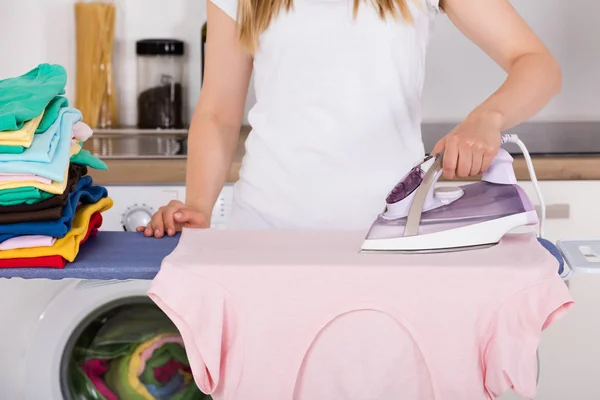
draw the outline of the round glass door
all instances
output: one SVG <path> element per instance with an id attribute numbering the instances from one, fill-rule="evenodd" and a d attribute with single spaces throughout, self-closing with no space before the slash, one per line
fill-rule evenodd
<path id="1" fill-rule="evenodd" d="M 91 313 L 72 333 L 63 353 L 61 364 L 61 387 L 64 399 L 69 400 L 208 400 L 212 397 L 202 394 L 194 383 L 189 364 L 182 340 L 175 326 L 161 310 L 148 298 L 139 296 L 121 299 L 107 304 Z"/>

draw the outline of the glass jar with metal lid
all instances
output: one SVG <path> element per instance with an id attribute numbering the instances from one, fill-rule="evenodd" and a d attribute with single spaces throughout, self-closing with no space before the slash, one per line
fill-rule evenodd
<path id="1" fill-rule="evenodd" d="M 167 39 L 146 39 L 136 42 L 137 64 L 137 123 L 139 129 L 179 129 L 184 128 L 183 116 L 184 100 L 183 76 L 184 72 L 184 44 L 181 40 Z"/>

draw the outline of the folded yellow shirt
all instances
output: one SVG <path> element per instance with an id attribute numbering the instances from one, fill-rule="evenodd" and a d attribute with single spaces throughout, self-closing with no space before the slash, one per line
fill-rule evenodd
<path id="1" fill-rule="evenodd" d="M 61 194 L 65 191 L 68 179 L 68 171 L 69 169 L 67 164 L 64 176 L 63 182 L 57 182 L 53 180 L 51 184 L 47 184 L 37 181 L 30 181 L 26 180 L 20 181 L 16 181 L 0 182 L 0 190 L 7 189 L 11 189 L 25 187 L 34 187 L 46 192 L 53 194 Z M 71 145 L 70 152 L 70 157 L 76 154 L 81 150 L 81 146 L 75 143 Z"/>
<path id="2" fill-rule="evenodd" d="M 8 131 L 0 132 L 0 145 L 7 146 L 22 146 L 28 149 L 32 144 L 35 133 L 43 117 L 43 113 L 37 117 L 33 119 L 26 122 L 19 130 L 13 131 Z"/>
<path id="3" fill-rule="evenodd" d="M 114 204 L 112 198 L 108 197 L 100 200 L 98 202 L 79 206 L 76 211 L 71 229 L 64 238 L 58 239 L 52 246 L 28 248 L 0 251 L 0 259 L 27 258 L 34 258 L 47 256 L 60 255 L 68 261 L 72 262 L 78 253 L 80 244 L 87 233 L 91 216 L 96 212 L 103 212 L 111 208 Z"/>

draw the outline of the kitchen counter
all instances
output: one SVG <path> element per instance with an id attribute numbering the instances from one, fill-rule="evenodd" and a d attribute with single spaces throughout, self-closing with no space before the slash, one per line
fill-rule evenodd
<path id="1" fill-rule="evenodd" d="M 168 185 L 185 183 L 186 159 L 111 159 L 105 161 L 109 168 L 108 171 L 102 171 L 90 170 L 90 174 L 99 185 Z M 532 158 L 538 180 L 600 180 L 600 155 L 563 155 L 541 156 L 532 155 Z M 245 152 L 244 144 L 248 134 L 247 128 L 242 131 L 236 153 L 228 177 L 228 182 L 235 182 L 238 178 L 238 174 L 241 167 L 241 162 Z M 529 180 L 529 175 L 525 161 L 522 156 L 515 155 L 514 168 L 518 180 Z"/>

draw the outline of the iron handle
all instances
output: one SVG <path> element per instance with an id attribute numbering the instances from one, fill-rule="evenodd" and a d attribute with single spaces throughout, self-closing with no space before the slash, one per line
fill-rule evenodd
<path id="1" fill-rule="evenodd" d="M 430 156 L 435 158 L 433 165 L 428 170 L 423 178 L 421 183 L 417 188 L 408 212 L 404 233 L 404 237 L 418 235 L 419 226 L 427 195 L 437 179 L 436 179 L 443 168 L 443 152 L 436 155 Z"/>
<path id="2" fill-rule="evenodd" d="M 551 204 L 546 206 L 546 219 L 566 219 L 570 218 L 570 204 L 564 203 L 559 203 L 555 204 Z M 535 210 L 538 215 L 542 214 L 539 206 L 535 206 Z"/>

